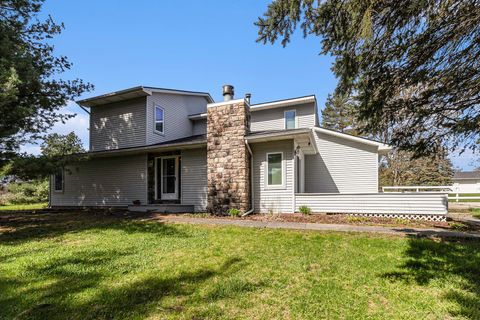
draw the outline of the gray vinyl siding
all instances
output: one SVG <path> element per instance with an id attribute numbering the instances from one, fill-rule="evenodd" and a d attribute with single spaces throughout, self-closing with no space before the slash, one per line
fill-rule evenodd
<path id="1" fill-rule="evenodd" d="M 294 166 L 293 155 L 293 140 L 280 141 L 250 144 L 253 154 L 253 178 L 254 200 L 255 212 L 266 213 L 270 212 L 277 213 L 281 212 L 286 213 L 291 213 L 294 211 L 293 204 L 293 188 L 294 184 L 293 179 Z M 270 152 L 283 152 L 283 160 L 285 163 L 285 188 L 270 190 L 266 189 L 265 175 L 266 169 L 266 154 Z"/>
<path id="2" fill-rule="evenodd" d="M 186 95 L 154 93 L 147 97 L 146 116 L 146 145 L 151 144 L 160 143 L 165 141 L 177 139 L 193 135 L 193 122 L 187 117 L 192 114 L 205 113 L 207 102 L 204 97 L 190 96 Z M 155 105 L 161 106 L 164 110 L 164 134 L 160 134 L 155 131 L 154 123 Z"/>
<path id="3" fill-rule="evenodd" d="M 207 204 L 207 159 L 206 148 L 202 148 L 200 149 L 188 149 L 182 151 L 182 177 L 181 175 L 182 183 L 182 204 L 194 205 L 195 212 L 205 212 Z"/>
<path id="4" fill-rule="evenodd" d="M 51 183 L 51 206 L 126 206 L 132 204 L 132 200 L 140 200 L 142 204 L 147 204 L 147 167 L 146 169 L 147 160 L 146 155 L 136 155 L 132 156 L 125 156 L 94 158 L 74 164 L 66 168 L 64 176 L 64 188 L 63 192 L 55 192 Z"/>
<path id="5" fill-rule="evenodd" d="M 378 155 L 375 147 L 320 133 L 315 133 L 315 139 L 319 153 L 314 155 L 309 155 L 305 156 L 305 193 L 374 193 L 378 192 Z"/>
<path id="6" fill-rule="evenodd" d="M 207 121 L 202 119 L 203 120 L 199 120 L 193 121 L 193 135 L 197 135 L 206 134 L 207 128 Z"/>
<path id="7" fill-rule="evenodd" d="M 297 128 L 310 128 L 315 126 L 316 122 L 316 112 L 314 103 L 310 103 L 288 107 L 284 107 L 255 111 L 251 112 L 251 132 L 270 130 L 281 130 L 285 129 L 284 112 L 288 110 L 296 110 L 297 123 L 296 121 Z M 252 106 L 252 110 L 254 110 L 255 106 Z"/>
<path id="8" fill-rule="evenodd" d="M 90 150 L 95 151 L 140 146 L 145 145 L 146 127 L 146 116 L 145 112 L 146 98 L 139 98 L 121 102 L 92 107 L 90 115 Z"/>
<path id="9" fill-rule="evenodd" d="M 416 215 L 429 214 L 447 214 L 448 198 L 447 194 L 431 193 L 380 193 L 376 194 L 311 194 L 296 194 L 296 211 L 299 211 L 299 207 L 303 205 L 310 207 L 314 213 L 339 213 L 380 214 L 412 214 Z"/>

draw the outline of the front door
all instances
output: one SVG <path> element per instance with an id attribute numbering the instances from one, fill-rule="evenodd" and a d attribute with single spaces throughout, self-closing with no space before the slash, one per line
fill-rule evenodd
<path id="1" fill-rule="evenodd" d="M 179 158 L 176 156 L 171 156 L 169 157 L 165 157 L 157 158 L 157 199 L 166 200 L 177 200 L 179 197 L 179 189 L 178 185 L 179 181 L 178 176 Z"/>

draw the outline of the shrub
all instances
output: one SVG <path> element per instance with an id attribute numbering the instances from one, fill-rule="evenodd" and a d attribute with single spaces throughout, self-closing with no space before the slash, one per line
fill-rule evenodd
<path id="1" fill-rule="evenodd" d="M 239 210 L 235 208 L 230 208 L 228 212 L 230 216 L 235 217 L 239 216 L 240 215 L 240 211 Z"/>
<path id="2" fill-rule="evenodd" d="M 311 214 L 311 210 L 308 206 L 302 205 L 304 206 L 300 206 L 299 209 L 300 212 L 305 215 L 309 215 Z"/>
<path id="3" fill-rule="evenodd" d="M 29 182 L 19 183 L 15 183 L 9 184 L 8 188 L 8 192 L 3 196 L 3 202 L 13 204 L 29 204 L 43 202 L 48 201 L 49 185 L 47 180 L 41 180 L 43 181 Z"/>

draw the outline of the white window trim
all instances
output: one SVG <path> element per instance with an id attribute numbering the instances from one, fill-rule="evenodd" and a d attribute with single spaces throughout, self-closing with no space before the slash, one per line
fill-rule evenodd
<path id="1" fill-rule="evenodd" d="M 61 188 L 62 189 L 57 190 L 56 187 L 56 178 L 55 180 L 56 173 L 52 175 L 53 192 L 58 193 L 63 193 L 64 191 L 65 176 L 64 171 L 62 168 L 60 171 L 62 175 Z"/>
<path id="2" fill-rule="evenodd" d="M 294 112 L 295 114 L 294 120 L 295 126 L 294 130 L 295 128 L 296 130 L 299 126 L 298 125 L 298 119 L 296 109 L 292 109 L 288 110 L 285 110 L 284 113 L 284 128 L 286 131 L 287 127 L 287 122 L 286 113 L 289 112 Z"/>
<path id="3" fill-rule="evenodd" d="M 276 152 L 270 152 L 266 153 L 266 159 L 264 172 L 265 184 L 265 190 L 273 190 L 286 189 L 286 166 L 284 157 L 284 153 L 280 151 Z M 282 184 L 280 185 L 269 185 L 268 182 L 268 156 L 272 154 L 281 154 L 281 158 L 282 178 Z"/>
<path id="4" fill-rule="evenodd" d="M 153 125 L 154 133 L 162 135 L 166 134 L 165 133 L 165 110 L 163 107 L 156 105 L 154 105 L 153 114 Z M 162 120 L 163 126 L 163 131 L 160 131 L 156 129 L 157 120 L 156 117 L 156 110 L 157 108 L 161 109 L 163 113 L 163 122 Z"/>

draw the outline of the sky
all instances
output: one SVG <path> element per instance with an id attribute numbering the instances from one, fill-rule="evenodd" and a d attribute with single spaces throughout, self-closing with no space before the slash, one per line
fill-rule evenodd
<path id="1" fill-rule="evenodd" d="M 55 22 L 64 22 L 65 30 L 51 41 L 55 47 L 55 54 L 67 56 L 74 66 L 61 76 L 68 79 L 80 78 L 95 85 L 95 89 L 80 98 L 85 98 L 140 85 L 209 92 L 216 101 L 221 101 L 221 85 L 232 84 L 235 88 L 235 96 L 240 97 L 248 92 L 252 94 L 252 103 L 257 103 L 312 94 L 316 94 L 319 110 L 323 109 L 328 94 L 334 91 L 337 81 L 331 70 L 333 58 L 319 54 L 321 49 L 319 39 L 314 37 L 303 38 L 301 32 L 297 32 L 285 49 L 280 44 L 266 45 L 256 42 L 258 29 L 253 24 L 266 9 L 269 1 L 252 0 L 216 1 L 211 0 L 197 1 L 152 1 L 86 0 L 78 1 L 46 0 L 42 10 L 42 15 L 50 14 Z M 77 113 L 76 117 L 63 124 L 57 124 L 51 132 L 67 133 L 73 131 L 82 139 L 84 145 L 88 147 L 88 115 L 72 101 L 63 109 L 64 113 Z M 467 152 L 452 158 L 454 165 L 465 170 L 472 169 L 473 158 L 471 153 Z M 38 154 L 39 146 L 29 145 L 23 150 Z"/>

